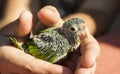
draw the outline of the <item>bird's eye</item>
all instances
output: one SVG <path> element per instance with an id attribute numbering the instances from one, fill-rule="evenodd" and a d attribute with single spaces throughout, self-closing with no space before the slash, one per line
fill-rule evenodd
<path id="1" fill-rule="evenodd" d="M 71 27 L 71 31 L 75 31 L 75 28 Z"/>
<path id="2" fill-rule="evenodd" d="M 72 26 L 71 28 L 70 26 L 70 31 L 74 32 L 78 31 L 78 28 L 76 26 Z"/>

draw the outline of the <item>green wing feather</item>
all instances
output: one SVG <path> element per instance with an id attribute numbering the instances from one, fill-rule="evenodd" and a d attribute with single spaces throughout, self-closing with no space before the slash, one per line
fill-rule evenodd
<path id="1" fill-rule="evenodd" d="M 14 45 L 18 47 L 17 48 L 24 50 L 24 52 L 29 54 L 39 59 L 45 60 L 52 63 L 55 63 L 66 56 L 69 49 L 69 42 L 64 38 L 63 37 L 63 36 L 58 33 L 59 32 L 52 30 L 56 28 L 49 28 L 51 29 L 47 29 L 40 31 L 41 33 L 37 35 L 36 36 L 38 36 L 39 41 L 35 42 L 34 43 L 34 39 L 33 39 L 35 36 L 32 38 L 28 40 L 21 45 L 20 44 L 14 37 L 9 37 L 9 38 Z M 46 41 L 45 43 L 44 41 L 44 37 L 47 37 L 50 33 L 50 36 L 48 36 L 49 37 L 53 40 L 50 42 L 49 43 L 50 39 L 48 38 L 48 42 Z M 39 38 L 39 35 L 42 36 L 44 33 L 45 35 L 43 38 Z M 40 47 L 36 45 L 40 44 L 38 43 L 41 43 Z"/>

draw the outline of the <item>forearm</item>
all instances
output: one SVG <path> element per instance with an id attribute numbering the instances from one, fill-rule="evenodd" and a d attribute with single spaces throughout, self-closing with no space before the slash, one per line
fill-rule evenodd
<path id="1" fill-rule="evenodd" d="M 10 0 L 6 1 L 7 3 L 5 7 L 5 11 L 3 15 L 2 13 L 3 17 L 0 21 L 0 28 L 1 28 L 11 22 L 16 21 L 14 20 L 18 19 L 19 16 L 21 12 L 25 11 L 23 10 L 28 10 L 29 8 L 29 0 L 18 0 L 20 1 L 16 0 Z"/>
<path id="2" fill-rule="evenodd" d="M 112 21 L 112 20 L 115 15 L 115 14 L 118 10 L 119 0 L 110 0 L 112 1 L 106 0 L 87 0 L 83 3 L 82 7 L 80 7 L 77 13 L 67 16 L 66 18 L 78 16 L 76 17 L 83 17 L 88 23 L 88 27 L 91 33 L 91 34 L 96 35 L 98 35 L 102 33 L 107 29 L 109 25 Z"/>

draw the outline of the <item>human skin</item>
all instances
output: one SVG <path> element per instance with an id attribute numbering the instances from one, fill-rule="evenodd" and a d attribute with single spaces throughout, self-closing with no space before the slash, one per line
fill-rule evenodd
<path id="1" fill-rule="evenodd" d="M 69 74 L 69 73 L 71 74 L 69 69 L 59 65 L 53 64 L 50 63 L 42 60 L 39 60 L 35 58 L 34 57 L 29 55 L 18 49 L 12 46 L 8 45 L 9 43 L 9 41 L 6 35 L 14 36 L 16 37 L 20 37 L 17 39 L 21 40 L 21 42 L 26 38 L 32 29 L 33 25 L 32 18 L 33 18 L 32 14 L 28 11 L 24 11 L 21 15 L 19 19 L 19 24 L 18 22 L 13 24 L 10 24 L 6 27 L 2 28 L 0 31 L 0 40 L 1 38 L 0 45 L 1 45 L 0 48 L 0 59 L 1 57 L 0 64 L 0 70 L 2 71 L 6 71 L 15 73 L 26 74 L 40 74 L 47 73 L 51 74 L 58 73 L 63 74 L 61 73 L 65 74 Z M 8 30 L 9 28 L 9 32 Z"/>
<path id="2" fill-rule="evenodd" d="M 74 73 L 79 74 L 94 73 L 95 67 L 96 67 L 95 62 L 97 57 L 98 57 L 100 50 L 98 43 L 95 39 L 90 33 L 89 35 L 89 39 L 85 38 L 86 39 L 83 39 L 84 44 L 83 42 L 82 47 L 83 45 L 82 49 L 85 45 L 85 47 L 82 53 L 82 57 L 72 55 L 72 58 L 74 58 L 78 59 L 78 63 L 74 64 L 74 63 L 67 64 L 69 63 L 70 60 L 72 63 L 72 59 L 68 60 L 68 62 L 66 62 L 65 61 L 64 66 L 70 67 L 68 68 L 58 65 L 52 65 L 47 62 L 41 60 L 35 59 L 35 58 L 20 51 L 15 48 L 10 46 L 6 46 L 6 44 L 8 44 L 8 41 L 6 37 L 2 35 L 9 35 L 19 37 L 21 38 L 19 39 L 21 42 L 26 39 L 29 35 L 28 35 L 30 32 L 32 27 L 34 35 L 38 29 L 39 30 L 41 26 L 40 24 L 36 25 L 30 25 L 34 22 L 31 21 L 33 16 L 30 15 L 32 14 L 28 12 L 28 11 L 21 14 L 20 18 L 19 15 L 23 10 L 27 10 L 29 9 L 27 5 L 28 5 L 29 1 L 30 0 L 21 0 L 21 4 L 15 0 L 10 0 L 8 4 L 9 4 L 7 9 L 6 12 L 7 12 L 3 20 L 1 21 L 0 22 L 0 26 L 1 28 L 8 24 L 11 25 L 6 28 L 4 28 L 4 31 L 2 30 L 0 35 L 1 43 L 0 42 L 1 46 L 0 47 L 1 51 L 0 53 L 2 53 L 1 56 L 2 59 L 0 67 L 2 71 L 16 72 L 24 74 L 36 73 L 48 72 L 49 73 L 58 73 L 67 74 Z M 39 23 L 49 24 L 49 26 L 59 26 L 58 23 L 63 23 L 62 19 L 59 17 L 58 12 L 55 11 L 53 7 L 46 7 L 52 11 L 52 13 L 51 14 L 47 13 L 50 12 L 49 10 L 45 10 L 43 9 L 38 12 L 38 17 L 40 22 Z M 18 6 L 14 7 L 15 6 L 11 6 L 11 2 L 12 3 L 18 3 Z M 14 23 L 13 21 L 18 18 L 19 18 L 19 24 L 18 21 Z M 41 68 L 40 64 L 47 64 L 41 67 L 44 67 L 42 68 Z M 52 17 L 53 16 L 52 20 L 50 20 L 52 19 L 46 16 L 48 15 Z M 16 54 L 17 52 L 21 54 L 21 57 L 19 57 L 19 54 Z M 90 46 L 94 46 L 96 47 L 92 49 Z M 28 61 L 31 61 L 32 58 L 33 62 L 28 63 Z M 18 13 L 17 14 L 13 13 L 16 11 L 18 11 Z M 27 59 L 22 57 L 26 57 L 29 59 L 27 60 L 25 60 Z M 37 64 L 33 63 L 35 62 L 40 62 Z M 9 53 L 10 51 L 14 54 L 11 54 Z M 77 65 L 77 69 L 75 69 L 76 65 Z M 38 68 L 42 70 L 40 70 L 38 72 Z M 16 51 L 11 51 L 12 50 L 11 49 L 15 50 Z M 87 21 L 89 21 L 86 17 Z M 9 28 L 9 32 L 8 34 L 8 30 Z M 11 55 L 9 56 L 7 55 L 9 54 Z M 50 66 L 52 67 L 48 67 L 48 65 Z M 72 69 L 72 73 L 71 71 L 70 69 Z M 11 23 L 9 22 L 13 22 L 13 23 Z M 91 33 L 91 29 L 88 30 L 90 30 Z M 79 64 L 79 67 L 78 65 L 76 64 Z M 13 9 L 16 8 L 18 9 Z M 7 48 L 10 47 L 9 49 Z M 78 52 L 77 54 L 79 55 Z M 18 57 L 20 58 L 15 58 Z M 4 66 L 2 65 L 5 64 Z M 37 7 L 36 9 L 38 9 Z M 12 10 L 13 12 L 11 12 Z M 46 13 L 44 13 L 45 11 Z M 87 16 L 86 14 L 85 16 Z M 75 17 L 74 15 L 73 17 Z M 89 25 L 88 23 L 87 25 Z M 95 25 L 94 23 L 93 25 Z M 87 27 L 89 28 L 89 26 Z M 3 46 L 4 44 L 5 46 Z M 8 52 L 8 54 L 6 53 Z M 21 64 L 20 62 L 21 60 Z M 15 4 L 12 4 L 13 5 Z M 24 5 L 21 5 L 22 4 Z M 26 9 L 23 9 L 24 8 Z M 32 70 L 33 69 L 35 70 Z"/>
<path id="3" fill-rule="evenodd" d="M 58 65 L 56 64 L 52 64 L 50 63 L 39 59 L 39 60 L 35 58 L 12 46 L 8 45 L 9 43 L 9 39 L 8 41 L 7 35 L 13 36 L 17 37 L 22 43 L 29 35 L 30 31 L 32 31 L 33 25 L 34 27 L 32 20 L 33 22 L 33 17 L 31 13 L 28 11 L 24 11 L 21 15 L 19 19 L 19 23 L 10 24 L 6 27 L 5 27 L 0 30 L 0 40 L 1 38 L 0 45 L 1 45 L 0 48 L 0 70 L 2 71 L 6 71 L 15 73 L 28 74 L 33 74 L 38 73 L 36 74 L 47 73 L 52 74 L 56 73 L 63 74 L 73 74 L 71 73 L 79 74 L 94 73 L 95 67 L 95 63 L 97 56 L 98 58 L 100 48 L 99 47 L 98 43 L 92 35 L 88 32 L 87 36 L 89 36 L 89 38 L 83 37 L 83 43 L 81 45 L 81 50 L 82 56 L 77 56 L 76 59 L 78 59 L 78 62 L 74 64 L 75 63 L 69 63 L 67 62 L 72 62 L 72 59 L 74 55 L 71 56 L 71 59 L 70 59 L 64 63 L 65 66 Z M 50 27 L 51 26 L 59 26 L 58 23 L 63 23 L 63 22 L 59 15 L 57 11 L 54 7 L 48 6 L 42 9 L 38 12 L 38 17 L 41 22 L 44 23 L 48 23 Z M 50 17 L 48 18 L 45 16 L 49 14 L 50 16 L 54 16 L 54 18 L 52 17 L 53 20 L 52 21 Z M 74 71 L 72 70 L 71 69 L 72 65 L 74 67 Z M 42 24 L 38 24 L 38 28 L 40 25 Z M 49 11 L 52 13 L 47 13 Z M 44 20 L 48 20 L 45 22 L 44 21 Z M 47 12 L 45 13 L 42 12 Z M 44 17 L 43 19 L 41 18 Z M 77 64 L 77 69 L 76 67 Z M 8 30 L 9 28 L 9 32 Z M 36 32 L 35 30 L 34 32 Z"/>

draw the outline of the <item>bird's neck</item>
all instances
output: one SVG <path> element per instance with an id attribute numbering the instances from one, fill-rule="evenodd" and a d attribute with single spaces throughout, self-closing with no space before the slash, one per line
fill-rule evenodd
<path id="1" fill-rule="evenodd" d="M 62 29 L 58 29 L 58 32 L 67 39 L 70 45 L 71 49 L 71 51 L 77 48 L 79 44 L 80 40 L 79 40 L 78 36 L 70 32 L 68 32 L 64 30 L 61 28 Z"/>

